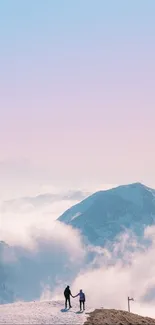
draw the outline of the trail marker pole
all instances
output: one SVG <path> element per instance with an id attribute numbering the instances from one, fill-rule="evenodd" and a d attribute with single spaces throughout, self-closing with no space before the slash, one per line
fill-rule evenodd
<path id="1" fill-rule="evenodd" d="M 128 298 L 128 312 L 130 312 L 130 301 L 134 301 L 134 299 L 129 297 Z"/>

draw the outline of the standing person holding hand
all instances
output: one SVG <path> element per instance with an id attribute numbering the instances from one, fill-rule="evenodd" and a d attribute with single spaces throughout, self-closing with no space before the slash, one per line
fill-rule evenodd
<path id="1" fill-rule="evenodd" d="M 83 307 L 83 312 L 85 309 L 85 295 L 83 291 L 82 290 L 81 288 L 79 292 L 76 296 L 73 296 L 74 299 L 75 297 L 79 296 L 80 310 L 81 312 L 82 310 L 82 305 Z"/>
<path id="2" fill-rule="evenodd" d="M 72 308 L 70 300 L 70 296 L 72 296 L 73 297 L 71 293 L 70 288 L 71 287 L 67 286 L 64 291 L 65 301 L 65 307 L 67 310 L 67 301 L 69 305 L 69 308 Z"/>

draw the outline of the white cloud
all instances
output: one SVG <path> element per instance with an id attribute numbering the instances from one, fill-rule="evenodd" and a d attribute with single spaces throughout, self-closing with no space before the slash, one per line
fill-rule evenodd
<path id="1" fill-rule="evenodd" d="M 73 294 L 81 288 L 86 292 L 88 304 L 94 307 L 114 308 L 123 309 L 127 309 L 127 297 L 129 296 L 134 298 L 135 300 L 132 304 L 132 311 L 141 314 L 155 317 L 154 305 L 155 297 L 155 292 L 153 292 L 152 301 L 147 302 L 145 298 L 146 294 L 155 287 L 155 242 L 153 241 L 151 246 L 147 248 L 139 245 L 135 246 L 135 242 L 133 242 L 134 252 L 128 251 L 127 246 L 125 246 L 124 254 L 126 263 L 124 263 L 124 259 L 120 258 L 113 260 L 113 254 L 109 254 L 107 260 L 107 253 L 105 258 L 103 260 L 102 251 L 99 252 L 98 258 L 101 258 L 100 266 L 94 269 L 93 265 L 88 269 L 83 269 L 72 284 L 72 288 Z M 123 237 L 119 244 L 116 243 L 117 251 L 118 253 L 119 249 L 122 254 L 122 242 L 124 246 L 124 239 Z M 155 234 L 154 226 L 151 233 L 153 239 Z M 114 255 L 117 253 L 114 250 Z"/>
<path id="2" fill-rule="evenodd" d="M 14 200 L 9 201 L 1 202 L 0 209 L 0 240 L 3 240 L 10 244 L 21 244 L 27 246 L 32 237 L 31 234 L 31 228 L 35 229 L 38 231 L 43 232 L 45 228 L 49 230 L 53 229 L 54 225 L 54 222 L 62 213 L 73 205 L 80 201 L 73 197 L 67 198 L 68 193 L 64 194 L 60 193 L 55 196 L 55 192 L 53 195 L 53 203 L 51 197 L 44 205 L 44 200 L 40 199 L 40 203 L 36 204 L 33 204 L 33 200 L 35 201 L 36 197 L 25 198 Z M 76 193 L 71 192 L 76 198 Z"/>
<path id="3" fill-rule="evenodd" d="M 8 205 L 5 210 L 1 208 L 0 223 L 1 221 L 0 234 L 0 240 L 3 240 L 9 244 L 12 248 L 3 249 L 2 255 L 4 267 L 7 269 L 7 281 L 16 293 L 18 298 L 30 300 L 39 298 L 45 285 L 45 288 L 49 286 L 51 291 L 55 287 L 57 283 L 59 284 L 75 277 L 83 264 L 85 257 L 85 252 L 82 241 L 79 235 L 78 231 L 74 230 L 70 227 L 55 221 L 56 218 L 66 209 L 72 205 L 76 201 L 72 200 L 67 200 L 65 197 L 65 200 L 61 200 L 45 205 L 35 207 L 31 204 L 27 204 L 24 200 L 20 201 L 20 204 Z"/>
<path id="4" fill-rule="evenodd" d="M 13 246 L 12 250 L 5 249 L 3 257 L 4 264 L 9 266 L 10 274 L 9 284 L 14 286 L 17 291 L 18 297 L 26 299 L 35 299 L 62 298 L 64 286 L 70 284 L 74 295 L 81 287 L 86 292 L 87 304 L 96 307 L 118 308 L 127 309 L 127 296 L 133 296 L 135 301 L 131 303 L 131 310 L 144 315 L 155 316 L 154 307 L 155 296 L 152 290 L 155 286 L 155 227 L 148 227 L 145 231 L 145 239 L 148 239 L 153 243 L 147 248 L 137 242 L 136 238 L 131 232 L 126 233 L 114 243 L 112 253 L 107 247 L 103 248 L 90 246 L 85 248 L 79 233 L 70 227 L 55 222 L 55 218 L 59 216 L 66 209 L 75 202 L 72 200 L 61 200 L 49 204 L 37 207 L 30 204 L 26 205 L 24 201 L 20 202 L 20 206 L 8 206 L 7 209 L 1 209 L 1 216 L 0 239 L 5 240 Z M 93 255 L 93 262 L 88 259 L 89 254 Z M 149 297 L 149 301 L 144 297 Z M 118 254 L 121 256 L 118 260 Z"/>

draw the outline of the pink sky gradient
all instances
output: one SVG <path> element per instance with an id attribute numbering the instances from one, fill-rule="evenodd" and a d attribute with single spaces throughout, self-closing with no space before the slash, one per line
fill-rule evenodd
<path id="1" fill-rule="evenodd" d="M 88 11 L 88 1 L 83 5 L 81 1 L 75 3 L 75 8 L 70 1 L 62 2 L 63 10 L 60 4 L 48 1 L 46 3 L 34 1 L 33 5 L 28 1 L 19 6 L 19 1 L 15 1 L 15 6 L 9 11 L 6 0 L 6 5 L 0 5 L 4 19 L 0 23 L 3 30 L 1 44 L 2 51 L 1 58 L 0 103 L 0 161 L 20 161 L 25 158 L 33 165 L 49 172 L 51 179 L 59 181 L 64 180 L 74 182 L 86 182 L 119 184 L 135 181 L 141 181 L 155 187 L 155 175 L 154 171 L 155 161 L 155 98 L 154 93 L 155 75 L 154 19 L 153 13 L 155 9 L 154 2 L 150 1 L 148 6 L 147 2 L 133 1 L 123 6 L 121 0 L 117 7 L 113 2 L 112 7 L 99 1 L 98 6 L 90 0 Z M 24 11 L 26 16 L 22 17 Z"/>

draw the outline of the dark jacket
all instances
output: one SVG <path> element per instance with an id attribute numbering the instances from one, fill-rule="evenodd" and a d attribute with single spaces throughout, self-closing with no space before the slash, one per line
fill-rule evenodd
<path id="1" fill-rule="evenodd" d="M 64 291 L 64 294 L 65 298 L 69 298 L 71 294 L 70 287 L 69 289 L 68 285 Z"/>

